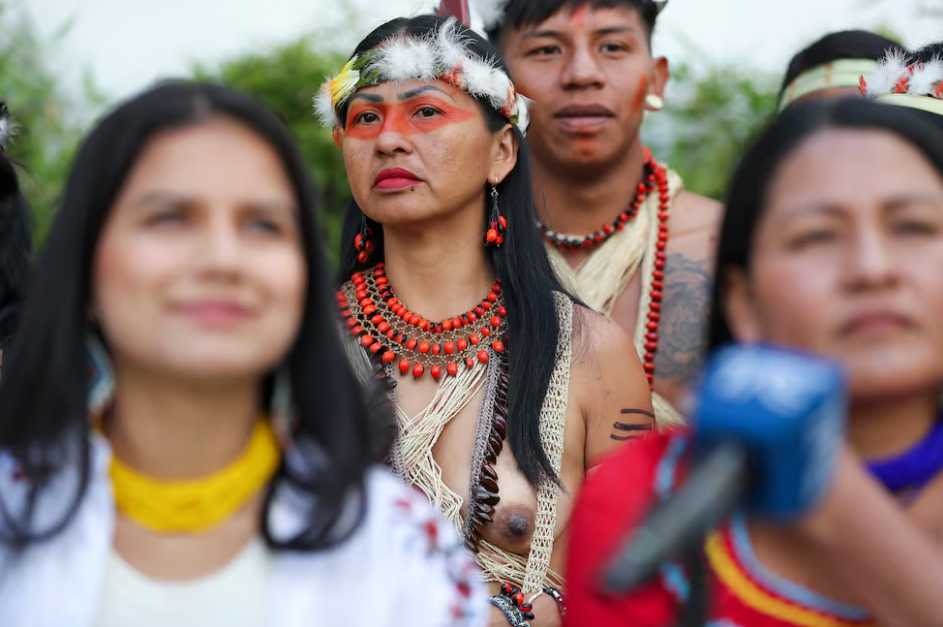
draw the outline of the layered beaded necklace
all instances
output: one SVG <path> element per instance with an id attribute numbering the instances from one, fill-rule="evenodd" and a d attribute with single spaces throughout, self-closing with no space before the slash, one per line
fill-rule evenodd
<path id="1" fill-rule="evenodd" d="M 342 318 L 351 335 L 359 340 L 360 345 L 383 364 L 389 364 L 399 359 L 397 366 L 402 376 L 410 372 L 416 381 L 427 371 L 437 381 L 444 375 L 455 377 L 458 373 L 460 363 L 470 369 L 489 360 L 489 347 L 498 355 L 505 350 L 507 338 L 506 310 L 504 306 L 500 281 L 496 281 L 484 299 L 474 308 L 460 315 L 437 322 L 432 322 L 411 311 L 396 298 L 387 279 L 384 264 L 380 263 L 371 271 L 353 273 L 351 280 L 356 292 L 353 304 L 342 290 L 337 295 Z"/>
<path id="2" fill-rule="evenodd" d="M 496 280 L 491 289 L 478 305 L 463 314 L 437 322 L 432 322 L 413 312 L 398 300 L 389 283 L 384 264 L 380 263 L 371 270 L 353 273 L 349 286 L 337 292 L 337 302 L 344 325 L 375 364 L 374 371 L 386 380 L 388 389 L 395 388 L 396 382 L 390 378 L 395 363 L 401 377 L 410 374 L 418 381 L 427 371 L 437 382 L 443 377 L 457 377 L 460 370 L 486 366 L 493 359 L 494 376 L 493 406 L 482 408 L 478 438 L 473 459 L 481 458 L 481 465 L 472 469 L 469 500 L 463 534 L 467 548 L 477 553 L 482 539 L 482 527 L 491 522 L 498 501 L 498 477 L 493 467 L 502 451 L 507 432 L 508 389 L 507 316 L 500 281 Z"/>
<path id="3" fill-rule="evenodd" d="M 552 231 L 542 224 L 539 224 L 543 236 L 550 245 L 562 250 L 589 249 L 602 243 L 617 232 L 623 230 L 628 221 L 636 216 L 642 204 L 657 187 L 658 193 L 658 234 L 654 246 L 654 260 L 649 295 L 650 301 L 645 323 L 645 340 L 642 360 L 650 388 L 653 389 L 655 370 L 655 358 L 658 348 L 659 336 L 658 332 L 661 316 L 669 231 L 668 223 L 671 198 L 669 186 L 667 169 L 655 161 L 649 151 L 645 149 L 645 174 L 637 189 L 637 194 L 629 208 L 617 217 L 613 224 L 606 224 L 601 231 L 585 236 L 562 235 Z"/>

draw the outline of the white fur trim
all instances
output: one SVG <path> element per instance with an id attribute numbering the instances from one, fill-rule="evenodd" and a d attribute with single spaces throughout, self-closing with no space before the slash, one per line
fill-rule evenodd
<path id="1" fill-rule="evenodd" d="M 900 80 L 908 75 L 908 58 L 906 53 L 899 49 L 890 49 L 885 58 L 866 81 L 867 87 L 867 96 L 872 97 L 894 93 L 897 84 Z"/>
<path id="2" fill-rule="evenodd" d="M 910 80 L 907 93 L 913 95 L 928 96 L 935 96 L 938 88 L 943 78 L 943 60 L 936 58 L 930 62 L 915 67 Z"/>

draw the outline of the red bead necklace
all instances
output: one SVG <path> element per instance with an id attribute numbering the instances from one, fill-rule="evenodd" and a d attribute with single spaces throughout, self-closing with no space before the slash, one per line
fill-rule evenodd
<path id="1" fill-rule="evenodd" d="M 384 264 L 380 263 L 371 270 L 353 273 L 350 282 L 337 292 L 337 300 L 345 326 L 367 352 L 383 365 L 390 364 L 399 358 L 398 368 L 402 376 L 410 372 L 417 381 L 427 370 L 436 381 L 444 375 L 457 376 L 461 362 L 470 370 L 478 363 L 485 364 L 489 359 L 488 346 L 498 354 L 506 350 L 507 336 L 506 312 L 500 282 L 496 282 L 480 304 L 463 314 L 437 322 L 432 322 L 411 311 L 396 298 L 389 284 Z M 479 329 L 475 329 L 480 320 L 483 324 Z"/>
<path id="2" fill-rule="evenodd" d="M 627 209 L 619 214 L 613 222 L 605 224 L 602 229 L 591 234 L 583 236 L 566 235 L 555 232 L 538 220 L 538 227 L 546 242 L 552 246 L 561 250 L 589 249 L 601 244 L 617 232 L 623 230 L 626 224 L 637 215 L 638 210 L 649 195 L 655 189 L 658 165 L 646 147 L 644 151 L 645 158 L 644 163 L 645 173 L 641 181 L 637 186 L 636 195 Z"/>
<path id="3" fill-rule="evenodd" d="M 643 364 L 650 388 L 653 388 L 655 369 L 655 358 L 658 348 L 659 337 L 658 332 L 661 315 L 666 263 L 667 259 L 667 247 L 669 236 L 669 229 L 668 225 L 670 204 L 671 199 L 666 168 L 656 164 L 655 176 L 659 193 L 658 230 L 657 241 L 655 242 L 654 263 L 651 286 L 649 294 L 651 299 L 647 315 L 646 330 L 643 359 Z"/>

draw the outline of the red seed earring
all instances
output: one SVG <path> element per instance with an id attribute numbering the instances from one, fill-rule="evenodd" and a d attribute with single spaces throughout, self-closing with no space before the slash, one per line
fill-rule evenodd
<path id="1" fill-rule="evenodd" d="M 355 236 L 354 240 L 355 248 L 358 252 L 357 259 L 359 263 L 364 264 L 368 263 L 374 251 L 375 247 L 372 237 L 373 233 L 371 228 L 367 224 L 365 215 L 362 215 L 360 232 Z"/>
<path id="2" fill-rule="evenodd" d="M 498 202 L 498 192 L 496 187 L 493 183 L 491 193 L 492 203 L 489 218 L 489 228 L 486 234 L 485 243 L 486 247 L 500 248 L 504 242 L 506 232 L 508 225 L 506 218 L 500 214 Z"/>

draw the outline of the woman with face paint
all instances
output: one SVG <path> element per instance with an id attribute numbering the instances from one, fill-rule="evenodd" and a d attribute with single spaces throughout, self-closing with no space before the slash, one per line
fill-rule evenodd
<path id="1" fill-rule="evenodd" d="M 169 82 L 118 107 L 99 124 L 81 146 L 27 302 L 0 391 L 0 621 L 6 627 L 71 627 L 392 625 L 483 626 L 488 608 L 476 567 L 452 529 L 427 502 L 374 463 L 371 420 L 337 338 L 326 263 L 318 243 L 313 191 L 302 160 L 277 116 L 252 99 L 217 86 Z"/>
<path id="2" fill-rule="evenodd" d="M 786 524 L 736 515 L 709 536 L 704 550 L 711 575 L 710 624 L 766 627 L 875 625 L 917 627 L 943 624 L 943 425 L 939 418 L 943 384 L 943 274 L 934 270 L 943 264 L 943 135 L 920 110 L 849 100 L 802 104 L 785 111 L 745 157 L 732 185 L 718 252 L 718 279 L 712 298 L 710 345 L 771 343 L 822 356 L 843 366 L 848 380 L 848 433 L 824 500 L 796 522 Z M 684 474 L 675 455 L 681 436 L 663 436 L 640 444 L 636 456 L 618 455 L 586 483 L 574 521 L 569 577 L 573 586 L 572 625 L 666 626 L 676 624 L 680 605 L 689 597 L 686 570 L 666 563 L 658 577 L 623 599 L 599 595 L 601 576 L 627 530 L 637 527 L 651 506 L 676 489 Z"/>
<path id="3" fill-rule="evenodd" d="M 349 337 L 351 356 L 364 378 L 376 375 L 391 394 L 400 429 L 390 460 L 395 471 L 426 494 L 462 532 L 492 585 L 493 625 L 558 625 L 565 602 L 563 564 L 573 492 L 603 453 L 652 429 L 652 411 L 646 376 L 630 342 L 615 325 L 575 303 L 558 285 L 538 236 L 526 144 L 527 110 L 496 50 L 475 33 L 443 17 L 397 19 L 378 28 L 361 43 L 341 73 L 322 87 L 316 108 L 342 148 L 354 198 L 345 223 L 338 308 Z"/>

